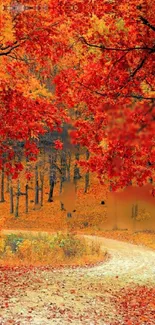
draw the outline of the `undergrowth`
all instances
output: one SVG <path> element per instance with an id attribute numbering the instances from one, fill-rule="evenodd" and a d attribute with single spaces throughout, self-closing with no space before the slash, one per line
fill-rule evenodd
<path id="1" fill-rule="evenodd" d="M 104 259 L 106 252 L 101 251 L 99 243 L 95 243 L 93 242 L 88 244 L 85 239 L 78 237 L 72 234 L 67 233 L 65 234 L 60 232 L 54 235 L 39 234 L 35 236 L 31 234 L 18 234 L 20 235 L 15 234 L 5 235 L 0 237 L 0 264 L 2 265 L 6 264 L 21 265 L 29 264 L 33 265 L 50 265 L 54 267 L 57 266 L 70 265 L 77 266 L 94 263 L 98 262 Z"/>

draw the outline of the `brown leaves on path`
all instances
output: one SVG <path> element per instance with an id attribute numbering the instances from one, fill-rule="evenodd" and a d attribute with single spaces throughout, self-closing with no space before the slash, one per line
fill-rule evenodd
<path id="1" fill-rule="evenodd" d="M 81 273 L 78 269 L 71 269 L 67 271 L 59 270 L 54 270 L 44 267 L 0 267 L 1 296 L 0 311 L 0 324 L 15 324 L 26 325 L 30 324 L 34 325 L 39 324 L 57 324 L 90 325 L 147 325 L 154 325 L 155 307 L 155 288 L 143 285 L 138 285 L 131 283 L 122 287 L 119 283 L 119 277 L 115 278 L 96 276 Z"/>
<path id="2" fill-rule="evenodd" d="M 151 325 L 155 324 L 155 287 L 153 288 L 149 288 L 145 286 L 138 286 L 136 287 L 131 287 L 127 289 L 122 289 L 119 293 L 116 302 L 118 314 L 122 316 L 125 325 Z"/>

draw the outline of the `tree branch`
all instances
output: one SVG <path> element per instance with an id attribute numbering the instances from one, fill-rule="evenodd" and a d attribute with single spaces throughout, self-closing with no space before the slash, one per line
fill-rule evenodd
<path id="1" fill-rule="evenodd" d="M 10 48 L 12 46 L 8 45 L 3 47 L 3 43 L 0 47 L 0 49 L 5 51 L 6 50 Z M 17 44 L 18 42 L 16 40 L 13 44 L 13 46 Z"/>
<path id="2" fill-rule="evenodd" d="M 145 56 L 136 68 L 131 74 L 130 76 L 133 77 L 135 76 L 137 72 L 141 69 L 145 62 L 147 58 L 147 56 Z"/>
<path id="3" fill-rule="evenodd" d="M 147 19 L 141 16 L 140 15 L 140 20 L 141 20 L 143 24 L 147 26 L 154 31 L 155 31 L 155 26 L 152 25 L 152 23 L 151 25 Z"/>
<path id="4" fill-rule="evenodd" d="M 11 47 L 9 46 L 10 47 L 6 47 L 2 48 L 1 46 L 1 48 L 2 52 L 0 52 L 0 56 L 6 56 L 11 53 L 14 49 L 19 47 L 20 45 L 21 44 L 17 44 Z M 8 51 L 5 51 L 6 50 Z"/>
<path id="5" fill-rule="evenodd" d="M 145 112 L 144 116 L 145 116 L 153 111 L 154 107 L 154 105 L 153 105 Z M 138 132 L 141 132 L 144 128 L 148 126 L 148 123 L 143 123 L 145 124 L 142 124 L 138 130 Z M 149 121 L 152 122 L 155 120 L 155 118 L 153 115 L 152 117 L 153 118 Z"/>
<path id="6" fill-rule="evenodd" d="M 118 51 L 127 52 L 137 50 L 145 50 L 153 52 L 155 51 L 155 50 L 154 46 L 153 48 L 145 47 L 135 47 L 123 48 L 107 47 L 102 44 L 101 45 L 93 44 L 92 44 L 88 42 L 87 41 L 83 36 L 79 38 L 82 40 L 83 40 L 84 43 L 88 46 L 98 48 L 102 50 L 111 51 Z"/>
<path id="7" fill-rule="evenodd" d="M 143 99 L 146 100 L 150 100 L 154 101 L 155 99 L 155 97 L 146 97 L 139 95 L 134 95 L 130 94 L 132 95 L 121 95 L 121 97 L 126 98 L 133 98 L 143 100 Z"/>
<path id="8" fill-rule="evenodd" d="M 112 98 L 119 98 L 117 97 L 126 98 L 133 98 L 141 100 L 150 100 L 154 101 L 155 99 L 155 97 L 147 97 L 140 95 L 135 95 L 133 94 L 129 95 L 125 95 L 118 93 L 113 93 L 111 96 L 110 94 L 108 95 L 107 93 L 103 93 L 95 90 L 90 89 L 90 87 L 80 82 L 77 83 L 79 84 L 83 87 L 87 89 L 92 93 L 97 93 L 95 94 L 99 95 L 103 97 Z"/>

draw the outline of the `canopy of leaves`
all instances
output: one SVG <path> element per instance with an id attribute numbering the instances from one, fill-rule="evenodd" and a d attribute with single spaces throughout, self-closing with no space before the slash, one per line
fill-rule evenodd
<path id="1" fill-rule="evenodd" d="M 2 16 L 2 29 L 0 43 L 0 57 L 2 65 L 1 76 L 1 102 L 0 124 L 1 164 L 4 164 L 5 160 L 13 159 L 14 151 L 14 141 L 25 142 L 25 154 L 33 156 L 37 154 L 37 140 L 39 135 L 55 128 L 59 129 L 61 124 L 71 118 L 74 129 L 70 134 L 73 143 L 87 147 L 92 154 L 87 163 L 90 169 L 97 172 L 101 181 L 110 180 L 111 190 L 126 186 L 135 180 L 138 185 L 143 185 L 150 178 L 154 179 L 155 147 L 155 111 L 154 104 L 155 94 L 154 90 L 155 46 L 154 42 L 155 26 L 152 15 L 154 5 L 150 0 L 146 1 L 110 1 L 87 2 L 79 1 L 64 1 L 40 0 L 39 4 L 30 1 L 13 4 L 9 0 L 5 0 L 1 6 Z M 63 146 L 58 142 L 56 145 L 60 150 Z M 80 163 L 86 165 L 86 161 Z"/>

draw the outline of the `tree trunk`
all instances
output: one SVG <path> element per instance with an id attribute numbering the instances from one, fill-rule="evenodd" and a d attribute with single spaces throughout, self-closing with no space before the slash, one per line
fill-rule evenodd
<path id="1" fill-rule="evenodd" d="M 71 178 L 70 170 L 71 164 L 71 153 L 69 150 L 68 154 L 68 158 L 67 171 L 67 181 L 70 182 Z"/>
<path id="2" fill-rule="evenodd" d="M 2 167 L 1 176 L 1 201 L 0 202 L 5 202 L 4 193 L 4 167 Z"/>
<path id="3" fill-rule="evenodd" d="M 41 195 L 41 206 L 43 206 L 43 200 L 44 186 L 44 172 L 41 172 L 40 174 L 41 188 L 40 187 Z"/>
<path id="4" fill-rule="evenodd" d="M 79 167 L 77 163 L 75 163 L 74 168 L 74 173 L 73 180 L 75 185 L 75 189 L 77 192 L 77 184 L 79 179 L 81 178 L 80 171 Z M 76 148 L 77 150 L 75 154 L 75 158 L 78 162 L 80 157 L 79 149 L 80 149 L 79 145 L 76 145 Z"/>
<path id="5" fill-rule="evenodd" d="M 39 204 L 39 183 L 38 170 L 38 166 L 36 163 L 35 170 L 35 201 L 34 199 L 35 205 Z"/>
<path id="6" fill-rule="evenodd" d="M 67 179 L 66 174 L 66 165 L 67 167 L 66 158 L 66 152 L 62 151 L 61 154 L 61 171 L 60 186 L 60 194 L 62 193 L 63 185 L 63 184 L 66 180 Z M 60 201 L 61 206 L 61 210 L 65 210 L 64 208 L 64 204 L 61 202 Z"/>
<path id="7" fill-rule="evenodd" d="M 49 159 L 50 167 L 49 180 L 49 184 L 50 188 L 49 193 L 48 202 L 53 202 L 53 198 L 54 188 L 56 180 L 56 165 L 55 167 L 57 157 L 55 153 L 52 156 L 52 158 L 50 154 Z"/>
<path id="8" fill-rule="evenodd" d="M 54 188 L 55 184 L 53 180 L 51 180 L 50 183 L 50 188 L 48 202 L 53 202 L 53 198 Z"/>
<path id="9" fill-rule="evenodd" d="M 20 182 L 18 179 L 17 185 L 16 200 L 15 215 L 15 217 L 19 217 L 19 204 L 20 190 Z"/>
<path id="10" fill-rule="evenodd" d="M 28 213 L 28 191 L 29 187 L 27 183 L 25 187 L 25 212 Z"/>
<path id="11" fill-rule="evenodd" d="M 6 192 L 9 193 L 10 191 L 10 178 L 8 174 L 7 176 L 7 182 L 6 187 L 7 185 L 6 190 Z"/>
<path id="12" fill-rule="evenodd" d="M 90 175 L 89 170 L 88 170 L 85 175 L 85 186 L 84 193 L 87 193 L 90 183 Z M 88 150 L 86 152 L 86 160 L 88 160 L 90 156 L 90 154 Z"/>
<path id="13" fill-rule="evenodd" d="M 13 214 L 14 212 L 14 206 L 13 193 L 13 187 L 11 183 L 10 188 L 10 213 Z"/>

